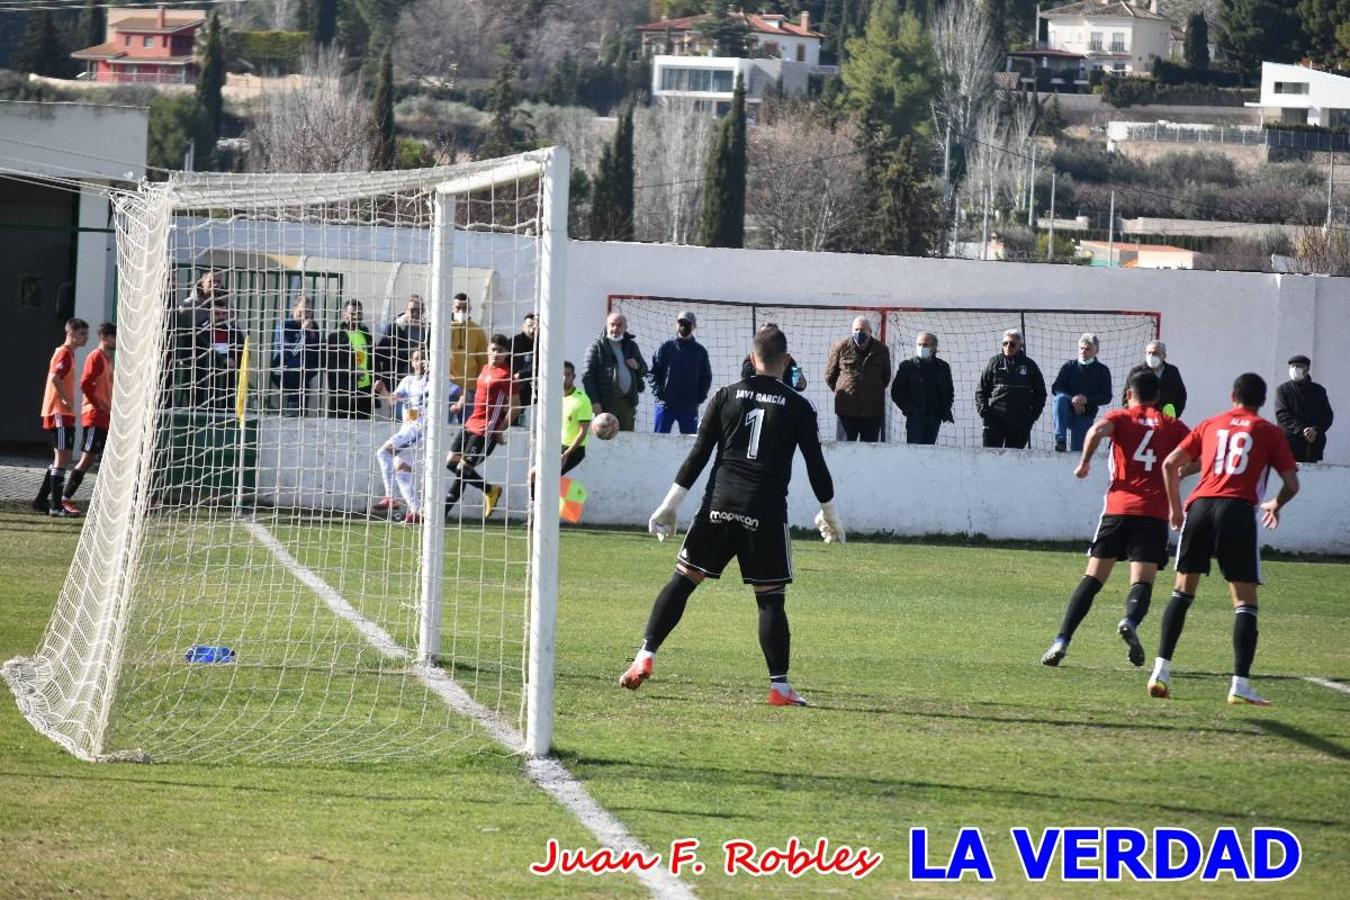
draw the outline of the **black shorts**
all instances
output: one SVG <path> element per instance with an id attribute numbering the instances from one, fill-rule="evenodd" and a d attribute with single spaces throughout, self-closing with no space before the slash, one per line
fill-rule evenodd
<path id="1" fill-rule="evenodd" d="M 1187 509 L 1180 535 L 1176 566 L 1177 573 L 1194 574 L 1210 574 L 1210 557 L 1217 558 L 1222 576 L 1229 582 L 1261 583 L 1261 571 L 1257 533 L 1256 510 L 1250 502 L 1234 498 L 1205 497 L 1193 501 Z"/>
<path id="2" fill-rule="evenodd" d="M 473 433 L 466 428 L 462 428 L 451 441 L 450 454 L 459 454 L 467 465 L 472 468 L 478 465 L 492 453 L 497 443 L 496 439 Z"/>
<path id="3" fill-rule="evenodd" d="M 1150 516 L 1113 514 L 1102 516 L 1088 552 L 1089 557 L 1134 562 L 1153 563 L 1163 568 L 1167 563 L 1169 530 L 1166 520 Z"/>
<path id="4" fill-rule="evenodd" d="M 780 519 L 759 520 L 736 513 L 728 513 L 701 507 L 685 539 L 678 556 L 680 562 L 715 579 L 720 577 L 727 563 L 734 557 L 738 560 L 743 582 L 747 584 L 785 584 L 793 582 L 790 537 L 787 524 Z"/>
<path id="5" fill-rule="evenodd" d="M 586 449 L 584 445 L 577 447 L 567 459 L 562 464 L 560 474 L 565 474 L 579 465 L 584 460 Z M 566 452 L 567 448 L 561 447 L 562 452 Z"/>
<path id="6" fill-rule="evenodd" d="M 100 455 L 104 452 L 107 435 L 107 430 L 96 426 L 84 426 L 81 448 L 82 452 Z"/>
<path id="7" fill-rule="evenodd" d="M 58 427 L 47 429 L 51 439 L 53 449 L 58 450 L 72 450 L 75 446 L 75 428 L 72 424 Z"/>

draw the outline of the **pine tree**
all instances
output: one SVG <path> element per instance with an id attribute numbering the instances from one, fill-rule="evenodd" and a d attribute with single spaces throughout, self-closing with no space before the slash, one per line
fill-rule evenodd
<path id="1" fill-rule="evenodd" d="M 308 18 L 311 40 L 315 45 L 326 46 L 332 43 L 337 33 L 338 13 L 338 0 L 308 0 L 309 10 Z"/>
<path id="2" fill-rule="evenodd" d="M 895 151 L 884 156 L 884 167 L 879 174 L 877 187 L 880 200 L 874 227 L 875 241 L 870 252 L 907 256 L 930 256 L 937 247 L 943 225 L 939 193 L 930 184 L 921 166 L 913 139 L 906 135 Z"/>
<path id="3" fill-rule="evenodd" d="M 620 115 L 613 140 L 603 147 L 596 177 L 590 215 L 590 240 L 608 240 L 631 241 L 634 237 L 634 169 L 633 108 L 629 104 Z"/>
<path id="4" fill-rule="evenodd" d="M 196 91 L 196 98 L 204 113 L 206 124 L 205 134 L 207 139 L 205 145 L 197 147 L 196 156 L 204 164 L 198 168 L 209 168 L 214 156 L 214 152 L 221 130 L 223 106 L 222 90 L 226 79 L 222 33 L 218 13 L 213 10 L 208 18 Z"/>
<path id="5" fill-rule="evenodd" d="M 1189 68 L 1199 71 L 1204 71 L 1208 69 L 1210 64 L 1208 25 L 1203 13 L 1198 11 L 1190 15 L 1185 33 L 1184 54 L 1184 62 Z"/>
<path id="6" fill-rule="evenodd" d="M 747 174 L 747 153 L 744 79 L 738 76 L 730 112 L 719 125 L 711 147 L 705 170 L 705 200 L 700 226 L 701 242 L 704 246 L 741 248 L 744 243 L 744 223 Z"/>
<path id="7" fill-rule="evenodd" d="M 106 16 L 102 0 L 86 0 L 86 5 L 81 20 L 81 29 L 86 47 L 102 44 L 106 36 Z"/>
<path id="8" fill-rule="evenodd" d="M 492 158 L 512 155 L 520 150 L 521 136 L 514 122 L 519 97 L 514 85 L 514 66 L 507 61 L 500 66 L 490 94 L 489 109 L 490 117 L 487 131 L 476 155 L 479 158 Z"/>
<path id="9" fill-rule="evenodd" d="M 11 59 L 11 65 L 15 71 L 49 77 L 58 77 L 70 69 L 70 62 L 67 49 L 50 11 L 44 10 L 30 20 L 21 44 Z"/>
<path id="10" fill-rule="evenodd" d="M 1222 26 L 1220 33 L 1220 45 L 1241 70 L 1249 76 L 1258 74 L 1263 61 L 1289 63 L 1297 61 L 1302 54 L 1303 38 L 1295 8 L 1298 0 L 1219 0 L 1219 13 Z"/>
<path id="11" fill-rule="evenodd" d="M 1304 43 L 1308 56 L 1317 64 L 1332 67 L 1337 66 L 1350 67 L 1350 46 L 1341 46 L 1337 38 L 1338 28 L 1345 30 L 1350 43 L 1350 0 L 1300 0 L 1297 9 L 1305 39 Z"/>
<path id="12" fill-rule="evenodd" d="M 931 126 L 931 104 L 937 89 L 940 76 L 929 37 L 919 19 L 904 10 L 904 0 L 874 0 L 863 36 L 848 40 L 848 56 L 841 73 L 847 94 L 847 103 L 854 111 L 868 107 L 899 137 L 915 132 L 927 133 Z"/>
<path id="13" fill-rule="evenodd" d="M 731 13 L 727 0 L 710 0 L 708 7 L 709 18 L 697 27 L 702 38 L 713 47 L 714 55 L 730 57 L 748 57 L 751 45 L 750 30 L 743 17 Z"/>
<path id="14" fill-rule="evenodd" d="M 372 123 L 376 141 L 372 150 L 372 167 L 377 170 L 387 170 L 395 167 L 397 152 L 395 134 L 392 55 L 390 47 L 386 46 L 381 55 L 372 103 Z"/>

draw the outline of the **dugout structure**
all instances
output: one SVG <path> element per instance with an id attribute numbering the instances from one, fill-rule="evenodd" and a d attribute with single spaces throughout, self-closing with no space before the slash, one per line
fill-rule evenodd
<path id="1" fill-rule="evenodd" d="M 548 752 L 552 729 L 553 638 L 557 577 L 557 499 L 550 489 L 530 498 L 525 473 L 533 466 L 544 484 L 557 484 L 568 171 L 567 153 L 557 149 L 457 166 L 403 172 L 302 175 L 183 174 L 115 198 L 119 267 L 119 340 L 111 434 L 79 544 L 40 648 L 2 667 L 22 712 L 39 731 L 82 759 L 373 761 L 498 744 L 537 755 Z M 535 401 L 481 471 L 503 489 L 500 509 L 489 516 L 477 496 L 441 515 L 451 477 L 444 463 L 455 436 L 447 398 L 458 339 L 450 299 L 461 290 L 474 298 L 482 326 L 509 333 L 527 312 L 537 316 Z M 414 292 L 424 297 L 429 394 L 419 442 L 404 453 L 420 488 L 422 520 L 403 522 L 408 508 L 377 512 L 380 477 L 373 451 L 401 425 L 390 406 L 368 405 L 375 378 L 397 379 L 370 366 L 381 317 Z M 275 400 L 289 334 L 283 324 L 300 293 L 312 300 L 319 351 L 295 356 L 318 397 L 294 416 Z M 352 339 L 339 316 L 350 299 L 364 303 L 374 333 Z M 220 289 L 206 298 L 191 287 L 209 270 Z"/>
<path id="2" fill-rule="evenodd" d="M 955 396 L 952 424 L 943 424 L 938 445 L 975 448 L 982 445 L 982 422 L 975 410 L 975 392 L 985 366 L 998 351 L 1001 335 L 1008 327 L 1022 330 L 1028 355 L 1038 363 L 1046 382 L 1047 406 L 1032 432 L 1032 448 L 1052 449 L 1051 387 L 1061 364 L 1076 355 L 1078 338 L 1091 331 L 1100 339 L 1099 359 L 1110 368 L 1115 401 L 1123 394 L 1124 380 L 1132 366 L 1143 363 L 1145 344 L 1161 336 L 1161 313 L 1152 311 L 986 307 L 847 306 L 734 301 L 617 294 L 608 297 L 608 310 L 624 314 L 649 361 L 659 344 L 673 335 L 676 316 L 683 310 L 693 311 L 698 319 L 696 336 L 709 352 L 715 386 L 740 380 L 741 365 L 749 352 L 755 331 L 767 323 L 777 323 L 787 335 L 789 350 L 808 378 L 804 395 L 816 405 L 820 418 L 822 440 L 836 440 L 833 395 L 825 383 L 824 372 L 831 345 L 849 336 L 852 319 L 861 316 L 871 319 L 874 336 L 889 348 L 893 368 L 913 354 L 915 334 L 924 330 L 939 336 L 939 356 L 951 366 Z M 905 442 L 904 419 L 891 401 L 887 387 L 885 440 Z M 650 414 L 638 416 L 638 431 L 651 431 L 652 422 Z"/>

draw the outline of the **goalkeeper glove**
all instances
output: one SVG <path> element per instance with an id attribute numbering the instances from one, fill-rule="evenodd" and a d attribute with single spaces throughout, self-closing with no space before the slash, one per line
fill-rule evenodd
<path id="1" fill-rule="evenodd" d="M 654 511 L 649 520 L 649 532 L 657 537 L 660 542 L 677 531 L 678 508 L 687 493 L 687 489 L 677 484 L 673 484 L 659 507 Z"/>
<path id="2" fill-rule="evenodd" d="M 814 524 L 818 529 L 825 543 L 842 542 L 846 541 L 845 531 L 832 501 L 822 502 L 821 507 L 814 520 Z"/>

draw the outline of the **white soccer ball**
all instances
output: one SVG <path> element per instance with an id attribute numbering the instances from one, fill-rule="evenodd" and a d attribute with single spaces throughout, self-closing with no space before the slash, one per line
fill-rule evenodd
<path id="1" fill-rule="evenodd" d="M 620 426 L 617 417 L 610 413 L 605 412 L 598 415 L 592 420 L 590 428 L 593 435 L 602 440 L 612 439 L 619 431 Z"/>

